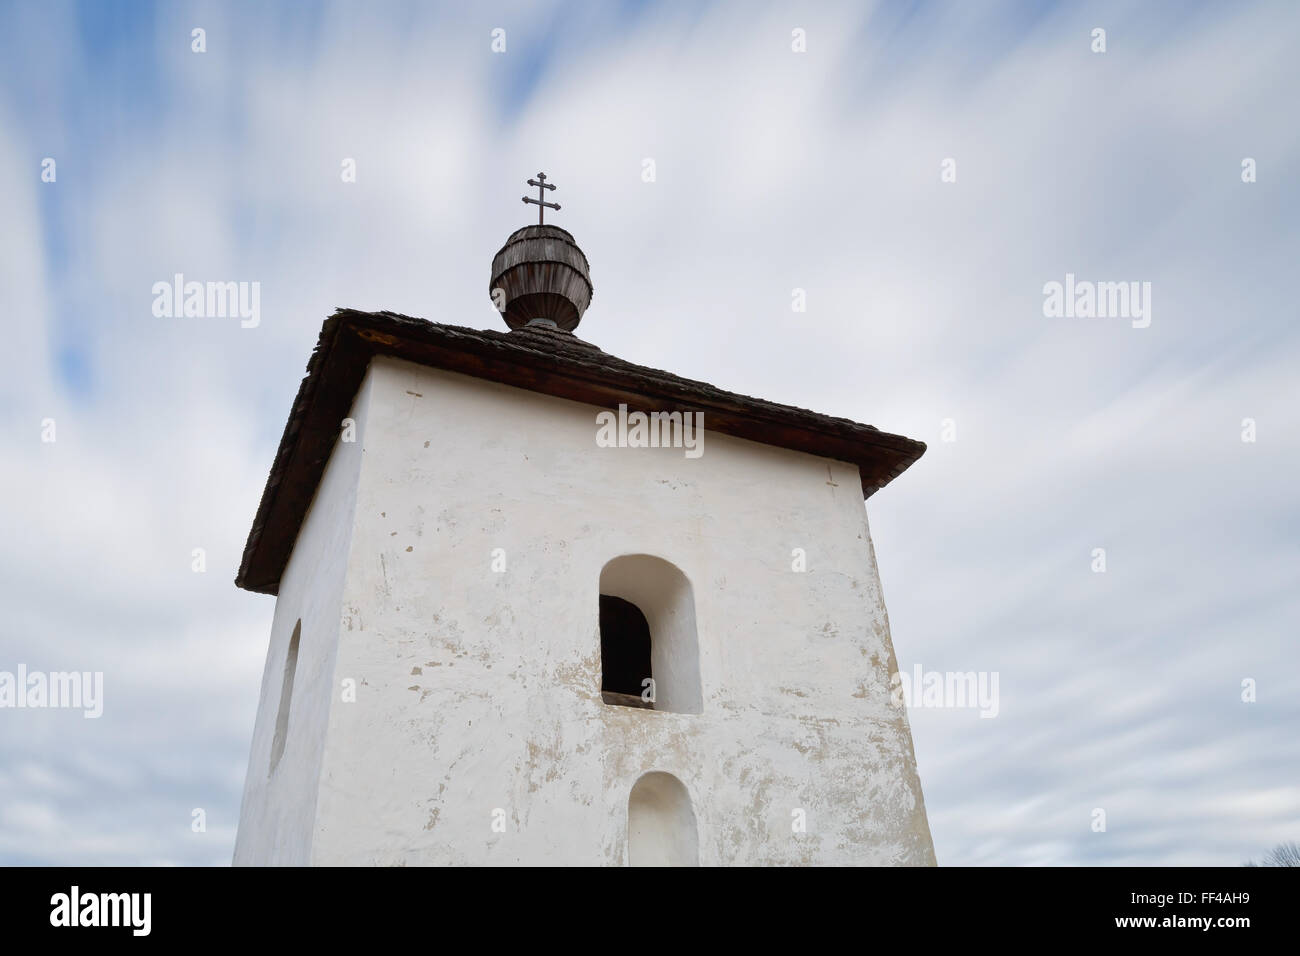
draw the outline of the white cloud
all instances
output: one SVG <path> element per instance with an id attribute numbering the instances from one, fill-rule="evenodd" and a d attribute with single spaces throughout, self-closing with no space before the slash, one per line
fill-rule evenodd
<path id="1" fill-rule="evenodd" d="M 1053 12 L 1030 26 L 961 5 L 934 8 L 901 28 L 889 7 L 830 9 L 804 21 L 729 5 L 548 29 L 552 11 L 530 4 L 502 14 L 511 52 L 492 56 L 485 24 L 421 10 L 407 21 L 338 4 L 297 34 L 274 12 L 206 10 L 210 53 L 188 52 L 189 11 L 164 8 L 141 73 L 91 71 L 70 13 L 25 17 L 15 71 L 50 63 L 62 109 L 42 112 L 0 99 L 0 182 L 5 235 L 0 284 L 11 363 L 0 390 L 8 415 L 0 585 L 10 624 L 0 632 L 0 662 L 105 670 L 106 716 L 24 713 L 0 745 L 0 765 L 40 769 L 0 775 L 0 857 L 47 862 L 227 861 L 273 603 L 230 584 L 287 411 L 322 319 L 337 305 L 407 312 L 450 324 L 498 327 L 486 290 L 491 253 L 526 218 L 521 181 L 543 167 L 559 185 L 560 216 L 589 254 L 597 293 L 580 333 L 617 356 L 927 440 L 927 457 L 869 504 L 900 665 L 1000 671 L 1003 708 L 995 721 L 967 712 L 914 712 L 916 748 L 940 861 L 959 863 L 1239 863 L 1300 829 L 1286 768 L 1296 763 L 1295 593 L 1286 571 L 1294 522 L 1296 332 L 1286 269 L 1297 258 L 1292 219 L 1299 148 L 1289 118 L 1297 71 L 1288 49 L 1295 11 L 1264 5 L 1207 11 L 1185 21 L 1105 6 L 1111 53 L 1086 52 L 1095 10 Z M 1043 318 L 1041 285 L 1065 274 L 1153 282 L 1153 325 Z M 174 274 L 263 283 L 263 323 L 152 318 L 149 287 Z M 51 344 L 72 328 L 87 342 L 93 387 L 86 397 L 60 385 Z M 540 42 L 550 44 L 517 116 L 506 101 Z M 45 142 L 69 143 L 56 187 L 35 179 Z M 71 218 L 49 218 L 40 189 L 68 189 Z M 95 138 L 76 125 L 111 105 L 115 123 Z M 67 263 L 30 237 L 66 232 Z M 143 77 L 157 83 L 158 112 L 136 103 Z M 1239 183 L 1241 156 L 1259 158 L 1261 182 Z M 209 809 L 209 833 L 189 833 L 192 807 Z M 1258 704 L 1239 702 L 1240 679 L 1260 680 Z M 1259 443 L 1239 442 L 1240 418 L 1259 420 Z M 1113 827 L 1094 835 L 1088 813 L 1107 806 Z M 38 442 L 44 415 L 58 418 L 58 443 Z M 808 29 L 809 53 L 790 53 L 789 30 Z M 1108 548 L 1108 573 L 1088 570 L 1094 546 Z M 208 573 L 190 572 L 191 548 L 207 548 Z M 340 182 L 342 158 L 358 159 L 358 183 Z M 790 312 L 791 288 L 807 289 L 808 313 Z M 958 183 L 940 183 L 939 162 L 957 159 Z M 939 442 L 939 421 L 956 420 L 958 442 Z M 642 158 L 656 159 L 658 182 L 641 182 Z M 85 780 L 93 799 L 60 785 Z"/>

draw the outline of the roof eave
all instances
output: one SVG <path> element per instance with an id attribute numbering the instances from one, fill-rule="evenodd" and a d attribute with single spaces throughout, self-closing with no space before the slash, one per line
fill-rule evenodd
<path id="1" fill-rule="evenodd" d="M 246 590 L 275 595 L 279 580 L 338 435 L 339 422 L 346 416 L 372 357 L 384 354 L 529 390 L 605 407 L 625 403 L 633 410 L 657 411 L 668 405 L 678 410 L 703 412 L 711 430 L 858 465 L 865 499 L 920 459 L 926 444 L 847 420 L 747 397 L 613 358 L 592 347 L 541 349 L 520 333 L 489 332 L 437 324 L 392 313 L 338 310 L 325 321 L 294 403 L 255 517 L 235 583 Z"/>

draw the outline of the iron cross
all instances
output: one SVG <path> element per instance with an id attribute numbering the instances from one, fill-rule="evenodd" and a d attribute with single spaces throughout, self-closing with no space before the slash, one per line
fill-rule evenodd
<path id="1" fill-rule="evenodd" d="M 558 204 L 544 201 L 545 189 L 554 190 L 557 186 L 546 182 L 546 176 L 545 172 L 538 172 L 536 180 L 528 179 L 528 185 L 537 187 L 539 191 L 538 199 L 533 199 L 526 196 L 522 197 L 522 201 L 527 204 L 535 204 L 539 206 L 539 225 L 544 223 L 543 217 L 545 208 L 550 208 L 558 210 L 562 207 Z"/>

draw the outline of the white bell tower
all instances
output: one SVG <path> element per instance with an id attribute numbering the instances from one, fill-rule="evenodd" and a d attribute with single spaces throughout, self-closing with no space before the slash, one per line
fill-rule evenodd
<path id="1" fill-rule="evenodd" d="M 921 456 L 923 444 L 866 426 L 728 392 L 614 358 L 572 334 L 593 294 L 585 257 L 565 230 L 540 223 L 517 230 L 494 260 L 490 292 L 512 331 L 487 332 L 382 313 L 340 311 L 327 320 L 294 406 L 252 529 L 237 584 L 277 597 L 234 859 L 235 864 L 506 865 L 933 864 L 934 857 L 906 714 L 891 702 L 890 677 L 897 670 L 863 501 Z"/>

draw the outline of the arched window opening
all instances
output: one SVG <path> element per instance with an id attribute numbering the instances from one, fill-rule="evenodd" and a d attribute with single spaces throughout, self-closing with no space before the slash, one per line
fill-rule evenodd
<path id="1" fill-rule="evenodd" d="M 607 703 L 689 714 L 701 714 L 703 700 L 693 592 L 689 580 L 677 567 L 660 558 L 643 554 L 616 556 L 603 567 L 599 587 L 602 668 L 601 697 Z"/>
<path id="2" fill-rule="evenodd" d="M 650 772 L 638 779 L 630 794 L 628 809 L 628 866 L 698 866 L 698 837 L 696 821 L 688 792 L 682 782 L 670 773 Z"/>
<path id="3" fill-rule="evenodd" d="M 301 628 L 301 619 L 296 622 L 289 644 L 283 674 L 281 691 L 270 760 L 269 774 L 274 772 L 283 755 L 287 734 L 292 694 L 297 662 Z"/>
<path id="4" fill-rule="evenodd" d="M 606 703 L 653 709 L 653 672 L 651 656 L 651 636 L 646 617 L 636 605 L 621 598 L 603 594 L 599 597 L 602 671 L 601 697 Z"/>

